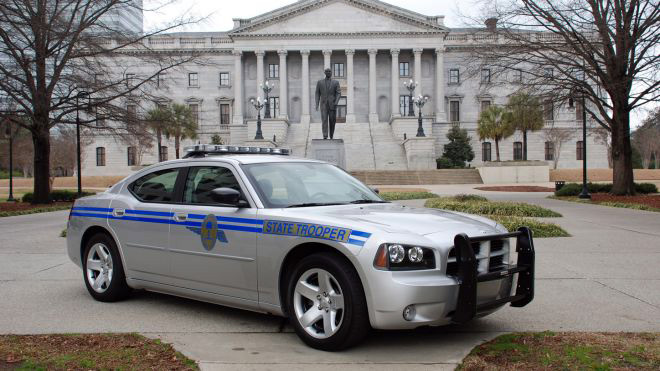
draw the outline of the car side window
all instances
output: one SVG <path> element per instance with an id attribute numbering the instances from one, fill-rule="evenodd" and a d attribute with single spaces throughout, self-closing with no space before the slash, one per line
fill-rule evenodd
<path id="1" fill-rule="evenodd" d="M 237 179 L 230 169 L 222 167 L 190 167 L 185 184 L 183 202 L 190 204 L 213 204 L 217 203 L 212 196 L 212 191 L 217 188 L 231 188 L 243 193 Z"/>
<path id="2" fill-rule="evenodd" d="M 172 202 L 174 198 L 174 191 L 177 178 L 181 168 L 176 168 L 174 169 L 168 169 L 152 172 L 134 181 L 129 187 L 129 189 L 133 195 L 142 201 L 153 202 Z"/>

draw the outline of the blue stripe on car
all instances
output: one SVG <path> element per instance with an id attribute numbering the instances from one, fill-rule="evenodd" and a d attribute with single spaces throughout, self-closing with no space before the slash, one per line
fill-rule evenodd
<path id="1" fill-rule="evenodd" d="M 359 246 L 363 246 L 364 245 L 366 241 L 357 240 L 353 239 L 349 239 L 348 242 L 350 244 L 351 244 Z"/>
<path id="2" fill-rule="evenodd" d="M 364 232 L 353 230 L 351 234 L 353 236 L 369 238 L 371 235 L 371 233 Z"/>

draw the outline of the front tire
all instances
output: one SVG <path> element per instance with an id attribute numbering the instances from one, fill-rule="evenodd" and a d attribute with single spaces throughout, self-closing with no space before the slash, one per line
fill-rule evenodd
<path id="1" fill-rule="evenodd" d="M 350 264 L 335 254 L 327 253 L 319 253 L 305 257 L 295 266 L 288 282 L 287 299 L 288 314 L 298 336 L 309 346 L 320 350 L 333 351 L 340 350 L 355 345 L 368 334 L 370 327 L 364 291 L 358 274 Z"/>
<path id="2" fill-rule="evenodd" d="M 131 291 L 126 283 L 124 270 L 118 250 L 114 241 L 111 237 L 103 233 L 98 233 L 91 237 L 86 244 L 83 255 L 83 276 L 86 287 L 91 296 L 98 301 L 107 302 L 112 302 L 119 301 L 127 297 Z"/>

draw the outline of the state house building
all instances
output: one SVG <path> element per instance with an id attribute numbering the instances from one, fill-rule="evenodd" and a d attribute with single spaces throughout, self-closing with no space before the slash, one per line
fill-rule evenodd
<path id="1" fill-rule="evenodd" d="M 342 95 L 337 110 L 337 125 L 335 137 L 344 140 L 346 170 L 382 170 L 431 169 L 436 164 L 428 158 L 440 157 L 452 123 L 458 123 L 469 132 L 476 158 L 469 164 L 474 167 L 496 159 L 494 141 L 480 141 L 476 132 L 478 116 L 482 110 L 492 104 L 503 105 L 525 80 L 521 73 L 492 76 L 487 65 L 475 73 L 467 73 L 467 48 L 498 38 L 490 24 L 481 29 L 452 29 L 444 26 L 444 16 L 426 16 L 376 0 L 302 0 L 251 19 L 235 19 L 233 29 L 227 32 L 167 34 L 145 40 L 150 48 L 162 53 L 175 53 L 191 49 L 203 52 L 206 63 L 192 63 L 159 76 L 153 94 L 162 97 L 150 102 L 125 100 L 128 111 L 145 112 L 155 105 L 171 102 L 188 104 L 199 124 L 199 138 L 182 143 L 210 143 L 213 136 L 219 136 L 225 144 L 269 145 L 290 148 L 295 156 L 312 157 L 312 140 L 322 138 L 320 112 L 315 110 L 314 90 L 326 67 L 332 70 L 333 78 L 340 82 Z M 582 166 L 581 107 L 555 107 L 551 104 L 544 104 L 545 129 L 528 134 L 528 159 L 547 161 L 551 167 L 577 168 Z M 148 152 L 99 133 L 85 149 L 83 174 L 87 175 L 128 174 L 146 164 L 158 162 L 156 145 Z M 405 83 L 411 80 L 418 82 L 414 94 L 429 97 L 423 109 L 423 127 L 427 138 L 416 142 L 417 118 L 408 116 L 411 103 Z M 260 87 L 266 82 L 274 86 L 268 97 L 271 118 L 263 119 L 264 142 L 254 142 L 257 113 L 250 100 L 265 96 Z M 501 161 L 522 160 L 522 135 L 518 132 L 500 143 Z M 607 168 L 606 146 L 591 134 L 587 139 L 590 167 Z M 553 142 L 546 133 L 551 126 L 572 133 L 563 143 Z M 173 141 L 166 141 L 162 160 L 175 158 Z M 133 71 L 129 66 L 120 70 L 127 78 L 144 72 L 137 66 Z"/>

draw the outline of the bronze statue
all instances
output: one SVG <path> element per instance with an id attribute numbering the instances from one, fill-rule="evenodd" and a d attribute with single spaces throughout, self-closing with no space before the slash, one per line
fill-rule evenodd
<path id="1" fill-rule="evenodd" d="M 320 103 L 321 111 L 322 125 L 323 139 L 327 139 L 329 133 L 330 139 L 333 139 L 336 120 L 336 108 L 341 96 L 340 85 L 337 80 L 332 80 L 331 77 L 332 72 L 330 68 L 326 68 L 324 72 L 325 74 L 325 78 L 318 81 L 316 87 L 315 93 L 316 109 L 318 111 Z"/>

